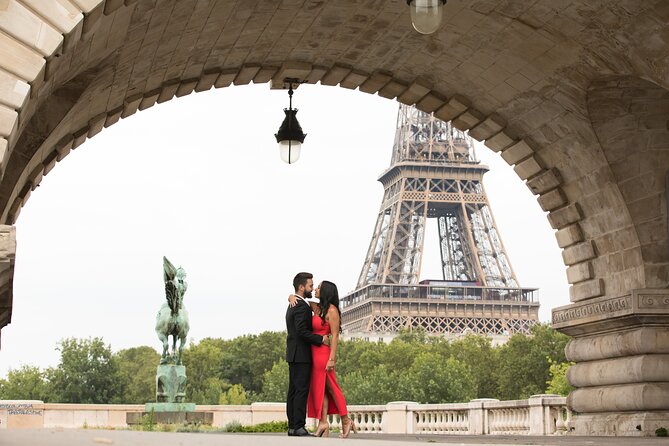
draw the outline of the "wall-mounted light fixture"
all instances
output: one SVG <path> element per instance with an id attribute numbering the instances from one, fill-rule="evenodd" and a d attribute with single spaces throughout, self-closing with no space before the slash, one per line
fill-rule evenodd
<path id="1" fill-rule="evenodd" d="M 286 116 L 278 131 L 275 135 L 277 141 L 279 145 L 281 159 L 285 162 L 289 164 L 295 163 L 299 159 L 302 145 L 306 136 L 301 127 L 296 117 L 297 109 L 292 109 L 293 84 L 299 84 L 300 80 L 287 78 L 285 82 L 289 84 L 289 108 L 284 110 Z"/>
<path id="2" fill-rule="evenodd" d="M 436 32 L 442 22 L 443 7 L 446 3 L 446 0 L 406 0 L 411 9 L 411 18 L 414 29 L 422 34 L 430 34 Z"/>

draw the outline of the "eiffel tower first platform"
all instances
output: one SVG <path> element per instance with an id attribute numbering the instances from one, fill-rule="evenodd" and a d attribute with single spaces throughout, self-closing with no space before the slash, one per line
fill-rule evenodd
<path id="1" fill-rule="evenodd" d="M 513 333 L 528 333 L 531 326 L 538 322 L 537 290 L 519 286 L 496 227 L 481 178 L 489 169 L 476 160 L 471 138 L 451 125 L 413 107 L 400 105 L 391 165 L 379 178 L 385 191 L 369 249 L 355 291 L 341 299 L 343 334 L 346 339 L 390 340 L 403 328 L 422 327 L 428 334 L 457 337 L 469 332 L 492 337 L 494 343 L 503 342 Z M 437 221 L 442 275 L 440 280 L 420 280 L 426 226 L 429 220 Z"/>

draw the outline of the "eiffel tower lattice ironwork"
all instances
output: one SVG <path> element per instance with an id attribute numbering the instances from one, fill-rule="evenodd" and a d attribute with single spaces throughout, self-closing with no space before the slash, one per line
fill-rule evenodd
<path id="1" fill-rule="evenodd" d="M 400 105 L 391 165 L 379 178 L 385 191 L 370 245 L 355 291 L 342 299 L 342 322 L 347 337 L 369 334 L 393 333 L 402 328 L 423 327 L 428 333 L 450 335 L 468 332 L 490 335 L 510 335 L 517 332 L 526 333 L 538 320 L 536 289 L 520 288 L 498 232 L 481 179 L 488 168 L 477 161 L 471 137 L 451 125 L 413 107 Z M 442 276 L 441 280 L 420 280 L 426 224 L 430 220 L 437 220 Z"/>

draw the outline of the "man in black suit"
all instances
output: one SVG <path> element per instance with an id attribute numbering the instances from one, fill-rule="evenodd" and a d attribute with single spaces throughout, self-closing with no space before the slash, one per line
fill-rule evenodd
<path id="1" fill-rule="evenodd" d="M 286 313 L 287 340 L 286 359 L 289 365 L 289 385 L 287 397 L 288 436 L 308 436 L 312 435 L 305 429 L 306 419 L 306 409 L 310 383 L 311 364 L 312 360 L 311 345 L 319 346 L 323 344 L 329 345 L 329 338 L 325 336 L 314 335 L 312 325 L 312 313 L 310 305 L 305 299 L 310 298 L 313 287 L 313 274 L 301 272 L 294 277 L 293 284 L 297 301 L 294 307 L 289 306 Z"/>

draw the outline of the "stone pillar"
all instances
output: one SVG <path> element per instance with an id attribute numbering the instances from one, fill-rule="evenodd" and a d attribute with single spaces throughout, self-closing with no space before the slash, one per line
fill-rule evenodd
<path id="1" fill-rule="evenodd" d="M 634 290 L 628 295 L 616 298 L 604 297 L 589 300 L 554 309 L 552 316 L 554 328 L 573 337 L 565 349 L 567 359 L 577 363 L 568 370 L 567 379 L 577 389 L 569 394 L 567 405 L 577 413 L 570 424 L 575 435 L 653 436 L 657 427 L 669 427 L 669 289 L 642 289 Z"/>
<path id="2" fill-rule="evenodd" d="M 15 227 L 7 225 L 0 225 L 0 330 L 11 322 L 13 299 L 13 283 L 14 265 L 16 250 L 16 242 Z"/>
<path id="3" fill-rule="evenodd" d="M 391 402 L 386 405 L 386 409 L 383 415 L 382 424 L 382 432 L 392 434 L 409 434 L 414 432 L 414 425 L 413 412 L 410 408 L 418 403 L 410 402 L 403 402 Z"/>
<path id="4" fill-rule="evenodd" d="M 474 399 L 469 402 L 469 410 L 468 419 L 469 425 L 467 435 L 487 435 L 487 413 L 484 407 L 484 403 L 492 401 L 500 401 L 497 399 L 483 398 L 481 399 Z"/>

